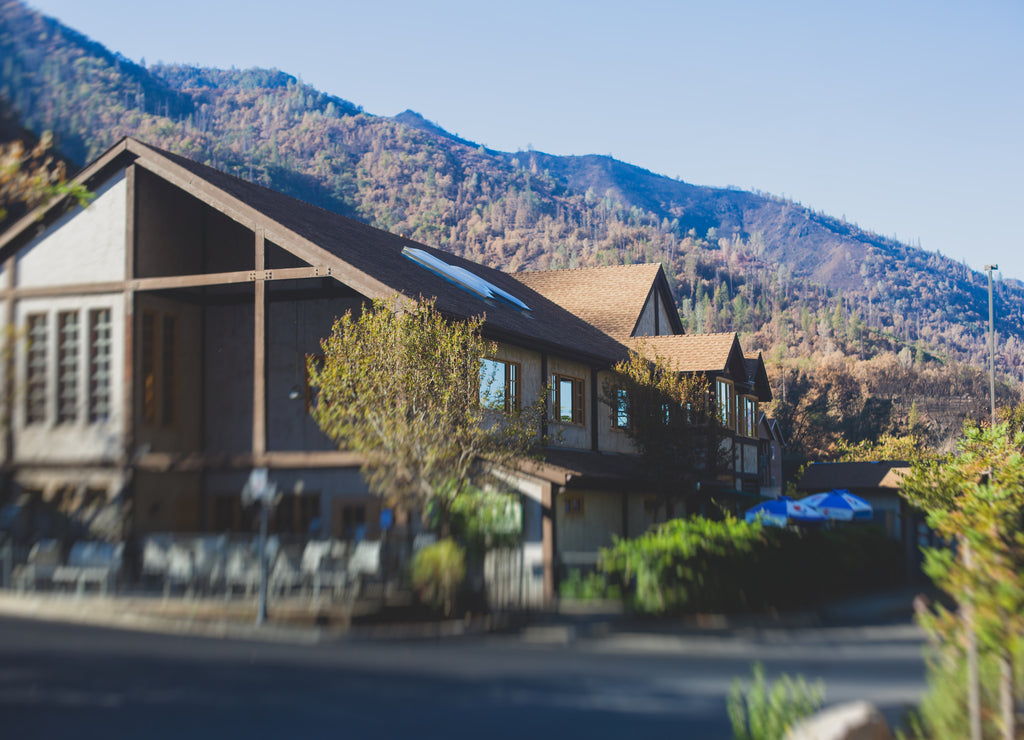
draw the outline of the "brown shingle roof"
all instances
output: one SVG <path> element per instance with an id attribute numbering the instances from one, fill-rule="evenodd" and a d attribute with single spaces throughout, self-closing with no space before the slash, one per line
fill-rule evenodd
<path id="1" fill-rule="evenodd" d="M 435 297 L 438 310 L 452 316 L 464 318 L 486 314 L 485 333 L 495 338 L 530 343 L 535 346 L 603 362 L 615 362 L 627 354 L 623 345 L 506 273 L 461 258 L 454 255 L 375 228 L 132 139 L 126 139 L 127 148 L 141 166 L 173 180 L 182 180 L 226 213 L 251 226 L 266 228 L 266 239 L 334 265 L 333 276 L 370 298 L 385 297 L 398 293 L 409 298 Z M 524 312 L 499 301 L 486 301 L 404 257 L 402 251 L 406 246 L 423 250 L 483 278 L 525 302 L 533 310 Z"/>
<path id="2" fill-rule="evenodd" d="M 742 359 L 742 353 L 738 358 L 733 354 L 739 351 L 738 341 L 735 332 L 681 335 L 652 337 L 641 337 L 630 340 L 626 345 L 636 349 L 646 347 L 647 352 L 662 357 L 680 372 L 728 372 L 730 364 Z M 739 379 L 746 381 L 745 367 L 741 366 L 744 377 Z"/>
<path id="3" fill-rule="evenodd" d="M 660 263 L 513 273 L 515 279 L 617 340 L 622 341 L 630 338 L 661 269 Z"/>
<path id="4" fill-rule="evenodd" d="M 827 491 L 833 488 L 848 489 L 852 491 L 877 488 L 898 489 L 902 475 L 910 470 L 909 463 L 901 461 L 879 461 L 877 462 L 852 462 L 814 463 L 807 468 L 797 485 L 800 490 L 813 491 Z"/>

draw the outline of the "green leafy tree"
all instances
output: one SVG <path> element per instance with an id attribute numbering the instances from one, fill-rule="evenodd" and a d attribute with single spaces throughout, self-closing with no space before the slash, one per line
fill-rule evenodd
<path id="1" fill-rule="evenodd" d="M 67 182 L 65 163 L 54 158 L 50 152 L 53 136 L 48 132 L 43 135 L 35 146 L 29 150 L 21 140 L 0 144 L 0 221 L 5 219 L 11 206 L 21 203 L 31 208 L 49 198 L 68 194 L 82 205 L 87 205 L 92 196 L 83 185 Z"/>
<path id="2" fill-rule="evenodd" d="M 928 525 L 947 541 L 956 543 L 958 547 L 931 549 L 925 552 L 925 569 L 932 579 L 958 603 L 962 614 L 958 615 L 939 607 L 935 618 L 926 621 L 946 651 L 958 657 L 973 631 L 982 650 L 996 657 L 1000 664 L 1000 696 L 1003 738 L 1015 738 L 1013 659 L 1024 633 L 1024 451 L 1024 434 L 1012 431 L 1007 423 L 994 426 L 967 426 L 955 455 L 915 464 L 911 475 L 903 480 L 903 495 L 912 504 L 926 513 Z"/>
<path id="3" fill-rule="evenodd" d="M 482 318 L 454 322 L 439 314 L 432 301 L 410 302 L 397 299 L 375 301 L 356 317 L 350 312 L 337 320 L 330 335 L 322 341 L 322 360 L 311 358 L 307 366 L 317 397 L 311 414 L 321 428 L 340 448 L 360 453 L 365 461 L 363 469 L 370 489 L 393 504 L 424 512 L 431 503 L 440 509 L 442 529 L 447 530 L 450 505 L 469 486 L 484 486 L 495 467 L 510 466 L 529 453 L 539 428 L 540 401 L 520 410 L 497 411 L 480 402 L 480 388 L 491 385 L 481 377 L 482 359 L 495 353 L 496 346 L 481 336 Z"/>
<path id="4" fill-rule="evenodd" d="M 613 421 L 625 431 L 645 460 L 645 468 L 657 496 L 664 502 L 696 495 L 699 481 L 712 479 L 725 465 L 724 428 L 718 423 L 717 404 L 711 392 L 709 379 L 701 374 L 680 373 L 664 358 L 650 352 L 642 344 L 638 351 L 631 350 L 627 359 L 615 366 L 611 379 L 603 387 L 603 400 L 612 409 Z"/>

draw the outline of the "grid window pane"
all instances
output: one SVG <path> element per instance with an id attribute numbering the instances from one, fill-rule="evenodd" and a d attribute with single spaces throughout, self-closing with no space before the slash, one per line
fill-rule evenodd
<path id="1" fill-rule="evenodd" d="M 46 418 L 47 377 L 47 363 L 46 359 L 48 330 L 46 314 L 35 314 L 27 316 L 28 328 L 28 345 L 26 355 L 26 423 L 44 423 Z"/>
<path id="2" fill-rule="evenodd" d="M 111 314 L 109 309 L 98 309 L 89 311 L 89 330 L 90 334 L 89 345 L 89 421 L 93 423 L 107 420 L 111 412 Z"/>
<path id="3" fill-rule="evenodd" d="M 77 421 L 79 373 L 79 313 L 75 312 L 62 312 L 58 314 L 58 358 L 57 423 L 72 423 Z"/>

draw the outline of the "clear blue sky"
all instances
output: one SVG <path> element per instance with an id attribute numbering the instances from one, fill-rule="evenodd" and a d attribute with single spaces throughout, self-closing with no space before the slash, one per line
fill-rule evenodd
<path id="1" fill-rule="evenodd" d="M 605 154 L 695 184 L 757 189 L 784 196 L 869 229 L 963 260 L 977 270 L 990 261 L 999 263 L 1004 277 L 1024 278 L 1024 3 L 1019 0 L 901 1 L 680 1 L 526 0 L 504 3 L 456 0 L 288 0 L 175 0 L 154 11 L 136 0 L 30 0 L 31 5 L 131 59 L 227 67 L 275 67 L 379 115 L 394 115 L 409 107 L 455 134 L 503 151 L 531 148 L 555 154 Z"/>

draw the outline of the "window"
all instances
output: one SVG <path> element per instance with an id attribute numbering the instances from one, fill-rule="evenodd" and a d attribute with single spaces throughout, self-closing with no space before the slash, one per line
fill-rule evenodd
<path id="1" fill-rule="evenodd" d="M 57 423 L 74 423 L 77 419 L 78 409 L 79 353 L 79 315 L 77 310 L 57 313 L 58 340 L 57 353 L 58 376 L 57 381 Z"/>
<path id="2" fill-rule="evenodd" d="M 550 395 L 550 413 L 553 420 L 567 423 L 578 424 L 584 424 L 584 380 L 558 374 L 553 374 L 551 378 Z"/>
<path id="3" fill-rule="evenodd" d="M 480 403 L 483 408 L 499 410 L 509 413 L 520 408 L 520 368 L 519 363 L 485 358 L 481 360 L 480 375 Z"/>
<path id="4" fill-rule="evenodd" d="M 161 315 L 149 309 L 142 312 L 141 331 L 141 354 L 142 418 L 145 425 L 170 427 L 175 423 L 177 408 L 177 347 L 178 343 L 177 318 L 171 315 Z"/>
<path id="5" fill-rule="evenodd" d="M 47 314 L 32 314 L 27 317 L 28 331 L 28 346 L 26 354 L 26 424 L 46 422 L 47 381 Z"/>
<path id="6" fill-rule="evenodd" d="M 96 309 L 89 312 L 89 371 L 88 414 L 90 423 L 106 421 L 111 414 L 111 309 Z"/>
<path id="7" fill-rule="evenodd" d="M 612 427 L 618 429 L 628 429 L 630 426 L 630 413 L 628 393 L 625 389 L 620 388 L 616 388 L 613 395 L 614 405 L 612 416 Z M 668 415 L 668 407 L 667 403 L 664 407 L 665 416 L 667 421 Z"/>
<path id="8" fill-rule="evenodd" d="M 564 494 L 564 512 L 566 516 L 584 516 L 584 497 L 580 494 Z"/>
<path id="9" fill-rule="evenodd" d="M 742 436 L 757 438 L 757 402 L 756 398 L 749 396 L 742 396 L 739 401 L 740 409 L 740 419 L 739 417 L 740 429 L 739 431 Z"/>
<path id="10" fill-rule="evenodd" d="M 177 320 L 175 316 L 164 315 L 162 325 L 162 375 L 161 382 L 162 422 L 163 426 L 171 426 L 175 422 L 177 405 L 176 391 L 177 387 Z"/>
<path id="11" fill-rule="evenodd" d="M 141 338 L 142 366 L 142 415 L 145 425 L 155 426 L 157 422 L 156 375 L 156 360 L 157 346 L 156 342 L 157 320 L 156 314 L 151 311 L 144 311 L 142 315 Z"/>
<path id="12" fill-rule="evenodd" d="M 731 430 L 735 430 L 736 426 L 736 419 L 734 395 L 734 386 L 732 381 L 719 378 L 716 382 L 717 398 L 719 419 L 721 424 Z"/>

